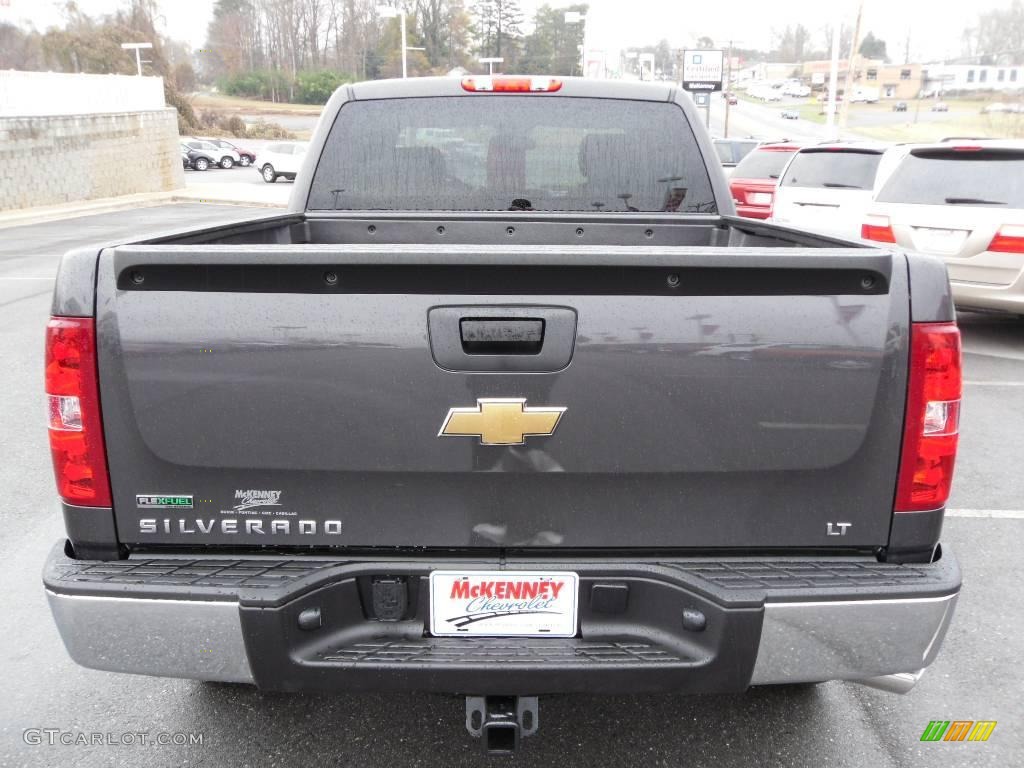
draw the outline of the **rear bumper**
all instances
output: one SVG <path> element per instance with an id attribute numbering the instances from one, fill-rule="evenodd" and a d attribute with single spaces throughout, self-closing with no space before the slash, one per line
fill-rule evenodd
<path id="1" fill-rule="evenodd" d="M 1001 285 L 950 280 L 950 284 L 956 308 L 969 309 L 984 309 L 1024 314 L 1024 271 L 1014 282 L 1008 285 Z"/>
<path id="2" fill-rule="evenodd" d="M 886 565 L 860 558 L 738 558 L 636 562 L 586 560 L 505 562 L 504 567 L 573 570 L 580 574 L 580 633 L 576 638 L 508 639 L 433 638 L 427 634 L 429 603 L 425 578 L 433 568 L 495 568 L 493 559 L 343 561 L 326 558 L 142 558 L 112 562 L 72 560 L 57 546 L 47 562 L 43 578 L 54 617 L 71 658 L 83 666 L 110 671 L 248 683 L 270 690 L 418 690 L 487 695 L 533 695 L 551 693 L 731 692 L 754 685 L 855 679 L 892 690 L 909 688 L 916 678 L 898 673 L 916 673 L 934 660 L 952 618 L 960 586 L 960 572 L 951 554 L 929 565 Z M 375 575 L 401 579 L 408 590 L 408 609 L 399 621 L 375 619 L 368 589 Z M 313 608 L 320 609 L 320 627 L 300 629 L 298 615 Z M 682 621 L 683 611 L 700 612 L 707 622 L 701 630 Z"/>
<path id="3" fill-rule="evenodd" d="M 767 220 L 771 216 L 772 210 L 771 206 L 763 206 L 742 204 L 736 203 L 736 209 L 737 215 L 741 217 L 763 220 Z"/>

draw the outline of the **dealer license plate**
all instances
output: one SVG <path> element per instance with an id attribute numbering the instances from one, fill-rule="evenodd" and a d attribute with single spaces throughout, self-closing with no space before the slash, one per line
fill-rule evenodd
<path id="1" fill-rule="evenodd" d="M 577 624 L 578 574 L 570 572 L 471 571 L 434 571 L 430 576 L 431 634 L 438 636 L 502 636 L 575 637 Z"/>

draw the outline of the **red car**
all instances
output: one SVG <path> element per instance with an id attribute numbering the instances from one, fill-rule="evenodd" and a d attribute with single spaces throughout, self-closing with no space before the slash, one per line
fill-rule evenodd
<path id="1" fill-rule="evenodd" d="M 771 216 L 775 189 L 779 176 L 794 152 L 800 149 L 801 145 L 791 143 L 762 144 L 746 156 L 735 168 L 730 178 L 730 188 L 739 216 L 758 219 L 767 219 Z"/>

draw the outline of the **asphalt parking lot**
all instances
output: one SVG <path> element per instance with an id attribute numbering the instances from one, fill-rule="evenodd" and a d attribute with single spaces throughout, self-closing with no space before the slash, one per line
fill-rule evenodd
<path id="1" fill-rule="evenodd" d="M 0 411 L 0 485 L 7 500 L 0 508 L 0 579 L 6 588 L 0 615 L 0 681 L 0 766 L 171 766 L 467 766 L 492 764 L 463 730 L 463 699 L 443 696 L 265 694 L 248 687 L 110 674 L 79 668 L 68 659 L 49 614 L 40 579 L 42 560 L 63 532 L 52 481 L 43 410 L 42 343 L 54 273 L 62 251 L 84 243 L 139 236 L 154 229 L 205 224 L 266 214 L 267 210 L 183 203 L 3 230 L 0 240 L 0 357 L 5 364 Z M 541 700 L 541 734 L 526 742 L 515 764 L 610 766 L 1018 766 L 1024 753 L 1024 601 L 1017 576 L 1024 519 L 1024 319 L 962 314 L 966 384 L 957 479 L 942 541 L 960 558 L 965 581 L 955 619 L 941 654 L 914 691 L 901 697 L 851 684 L 833 683 L 807 688 L 760 688 L 743 695 L 687 697 L 553 697 Z M 202 733 L 203 743 L 185 746 L 27 744 L 25 731 L 42 727 L 76 733 L 175 732 Z M 997 727 L 986 743 L 923 743 L 918 740 L 929 720 L 997 720 Z"/>

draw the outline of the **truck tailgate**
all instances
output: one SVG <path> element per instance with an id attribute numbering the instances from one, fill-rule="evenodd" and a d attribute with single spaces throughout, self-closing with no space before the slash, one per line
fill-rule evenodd
<path id="1" fill-rule="evenodd" d="M 868 547 L 887 543 L 904 410 L 909 302 L 905 260 L 885 251 L 858 249 L 410 246 L 141 246 L 104 250 L 98 268 L 97 319 L 102 408 L 119 539 L 131 546 L 175 545 L 405 547 L 721 548 Z M 497 415 L 503 399 L 513 416 Z"/>

